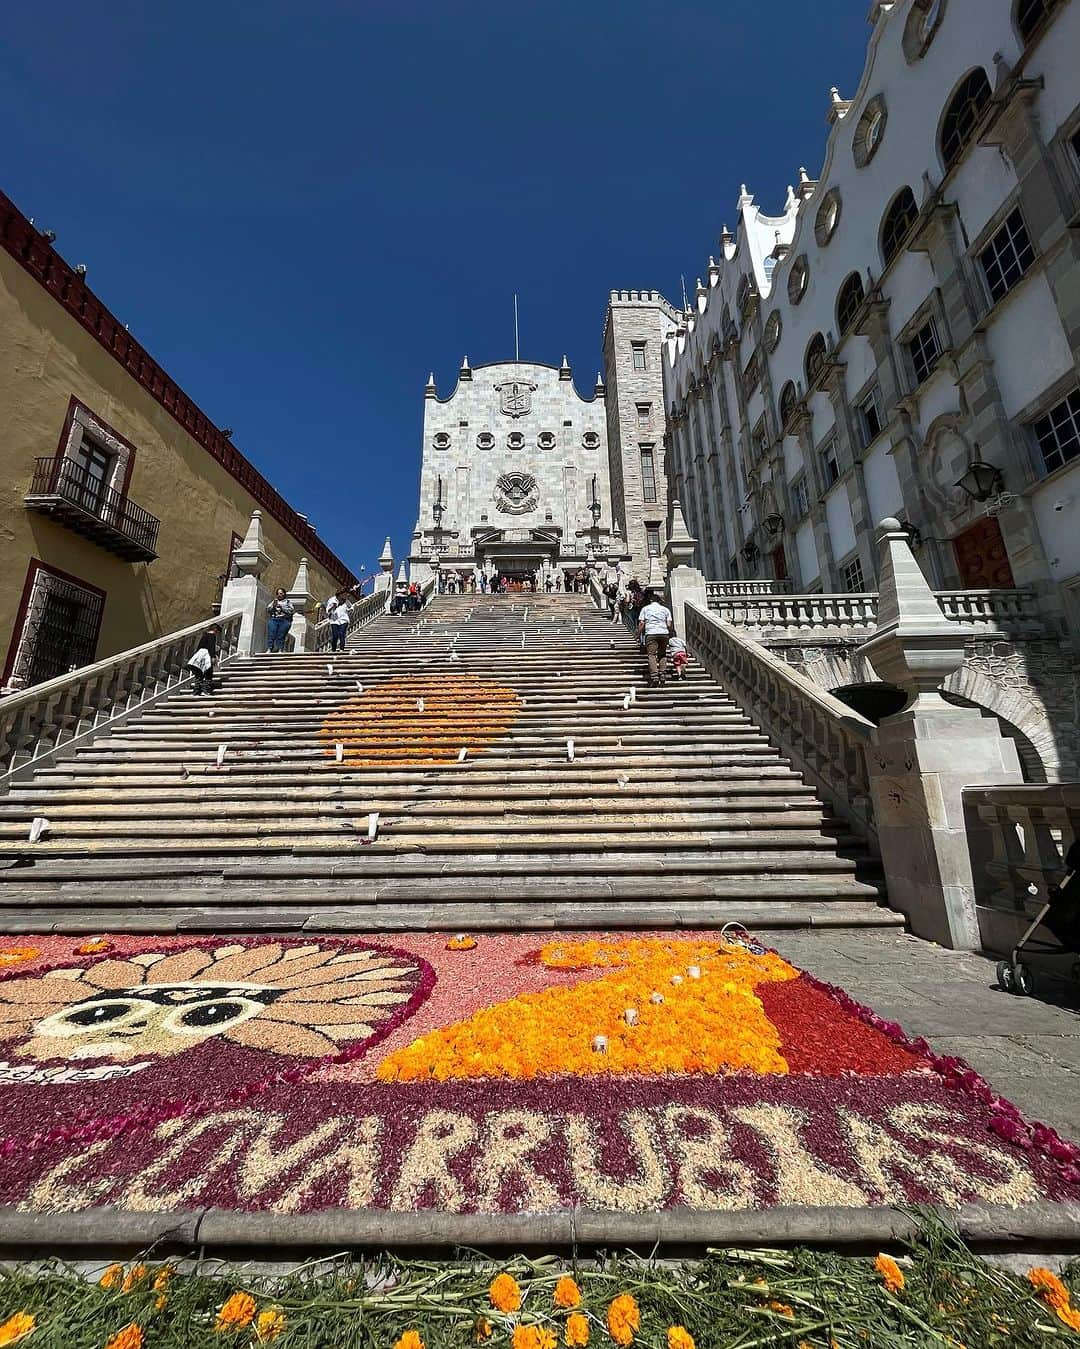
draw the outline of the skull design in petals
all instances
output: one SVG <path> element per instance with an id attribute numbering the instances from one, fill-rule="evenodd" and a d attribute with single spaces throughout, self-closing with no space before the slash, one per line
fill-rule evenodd
<path id="1" fill-rule="evenodd" d="M 355 944 L 268 944 L 197 947 L 102 960 L 85 968 L 60 969 L 43 976 L 0 981 L 0 1039 L 12 1041 L 15 1055 L 41 1062 L 122 1063 L 175 1056 L 215 1036 L 237 1045 L 283 1055 L 319 1057 L 374 1035 L 381 1023 L 415 1000 L 426 966 L 414 955 Z"/>

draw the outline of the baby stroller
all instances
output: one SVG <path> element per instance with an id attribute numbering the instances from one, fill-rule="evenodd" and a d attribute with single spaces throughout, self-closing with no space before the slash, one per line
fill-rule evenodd
<path id="1" fill-rule="evenodd" d="M 1080 839 L 1070 845 L 1065 857 L 1066 875 L 1060 886 L 1049 886 L 1046 901 L 1006 960 L 999 962 L 997 968 L 998 985 L 1005 991 L 1022 996 L 1030 996 L 1034 990 L 1033 969 L 1019 957 L 1028 947 L 1033 952 L 1051 955 L 1070 953 L 1080 956 L 1080 884 L 1077 880 L 1077 873 L 1080 869 Z M 1060 944 L 1060 949 L 1045 942 L 1032 943 L 1033 935 L 1040 925 L 1044 925 Z M 1072 965 L 1072 979 L 1080 978 L 1080 959 Z"/>

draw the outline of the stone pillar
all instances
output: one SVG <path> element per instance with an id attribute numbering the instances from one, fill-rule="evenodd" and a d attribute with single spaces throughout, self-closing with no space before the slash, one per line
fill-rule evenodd
<path id="1" fill-rule="evenodd" d="M 264 546 L 260 510 L 255 509 L 244 539 L 233 553 L 233 560 L 237 575 L 225 585 L 219 610 L 223 615 L 239 611 L 243 613 L 237 651 L 238 655 L 247 656 L 266 648 L 266 610 L 271 595 L 261 579 L 271 560 Z"/>
<path id="2" fill-rule="evenodd" d="M 913 933 L 952 948 L 977 950 L 980 945 L 974 882 L 986 843 L 977 824 L 966 828 L 962 795 L 965 786 L 1019 783 L 1022 777 L 1015 745 L 1001 736 L 996 721 L 973 708 L 959 708 L 946 703 L 939 694 L 942 683 L 962 665 L 969 629 L 945 619 L 897 520 L 888 518 L 880 524 L 878 632 L 858 648 L 882 679 L 903 689 L 910 698 L 905 709 L 881 722 L 868 765 L 880 849 L 891 906 L 905 915 Z"/>
<path id="3" fill-rule="evenodd" d="M 706 577 L 695 567 L 696 541 L 688 532 L 679 501 L 673 500 L 671 526 L 666 547 L 668 570 L 667 576 L 669 601 L 677 634 L 685 639 L 685 605 L 689 599 L 707 609 Z"/>
<path id="4" fill-rule="evenodd" d="M 288 592 L 288 598 L 292 602 L 295 611 L 290 628 L 290 635 L 293 640 L 293 651 L 302 653 L 313 649 L 313 635 L 314 625 L 306 614 L 312 604 L 314 597 L 310 587 L 307 558 L 302 556 L 293 585 Z"/>
<path id="5" fill-rule="evenodd" d="M 380 574 L 375 580 L 375 591 L 386 594 L 391 590 L 393 582 L 393 573 L 394 561 L 392 552 L 391 539 L 387 537 L 382 551 L 379 557 Z"/>

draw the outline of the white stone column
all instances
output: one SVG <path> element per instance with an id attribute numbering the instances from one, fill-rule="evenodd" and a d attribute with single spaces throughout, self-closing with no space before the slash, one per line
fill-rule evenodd
<path id="1" fill-rule="evenodd" d="M 876 826 L 890 904 L 905 915 L 913 932 L 951 948 L 978 949 L 980 943 L 973 882 L 988 843 L 983 825 L 965 822 L 962 793 L 965 787 L 1021 782 L 1022 776 L 1014 743 L 1001 736 L 996 721 L 973 708 L 959 708 L 946 703 L 939 693 L 943 681 L 962 665 L 969 629 L 945 619 L 897 520 L 889 517 L 880 524 L 878 632 L 858 648 L 885 682 L 901 687 L 910 697 L 906 709 L 881 721 L 868 765 Z"/>
<path id="2" fill-rule="evenodd" d="M 266 611 L 270 598 L 269 590 L 262 582 L 261 578 L 271 560 L 264 546 L 260 509 L 253 512 L 245 538 L 233 553 L 233 561 L 238 574 L 225 585 L 219 610 L 223 615 L 239 611 L 243 613 L 236 654 L 247 656 L 266 648 L 267 617 Z"/>
<path id="3" fill-rule="evenodd" d="M 310 608 L 314 599 L 309 580 L 307 558 L 303 557 L 300 561 L 297 573 L 292 586 L 287 594 L 294 607 L 294 613 L 290 629 L 290 635 L 293 640 L 293 652 L 304 652 L 313 649 L 312 642 L 314 625 L 309 618 L 307 612 Z"/>
<path id="4" fill-rule="evenodd" d="M 667 546 L 669 606 L 672 612 L 676 633 L 685 640 L 685 606 L 689 599 L 707 609 L 707 595 L 705 578 L 695 565 L 696 547 L 697 541 L 688 532 L 679 501 L 675 499 L 672 503 L 672 519 Z"/>

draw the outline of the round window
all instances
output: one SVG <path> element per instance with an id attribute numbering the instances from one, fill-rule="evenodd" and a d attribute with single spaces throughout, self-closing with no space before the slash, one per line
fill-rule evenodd
<path id="1" fill-rule="evenodd" d="M 599 436 L 596 432 L 588 431 L 583 434 L 582 441 L 585 448 L 590 449 L 594 449 L 598 447 L 599 443 Z"/>
<path id="2" fill-rule="evenodd" d="M 818 211 L 815 224 L 815 235 L 819 246 L 826 246 L 831 240 L 839 223 L 841 208 L 841 200 L 839 191 L 834 188 L 829 191 L 824 198 Z"/>
<path id="3" fill-rule="evenodd" d="M 776 350 L 782 333 L 782 319 L 779 310 L 774 310 L 770 315 L 766 323 L 764 331 L 764 340 L 766 348 L 770 353 Z"/>
<path id="4" fill-rule="evenodd" d="M 882 96 L 876 96 L 867 106 L 857 126 L 853 146 L 853 153 L 857 168 L 865 167 L 875 155 L 883 139 L 887 118 L 886 108 Z"/>
<path id="5" fill-rule="evenodd" d="M 788 291 L 789 301 L 794 305 L 799 304 L 806 293 L 809 277 L 809 264 L 805 254 L 799 256 L 792 265 L 788 280 Z"/>
<path id="6" fill-rule="evenodd" d="M 451 441 L 449 433 L 445 432 L 437 432 L 433 439 L 433 444 L 436 449 L 445 449 L 449 448 Z"/>

